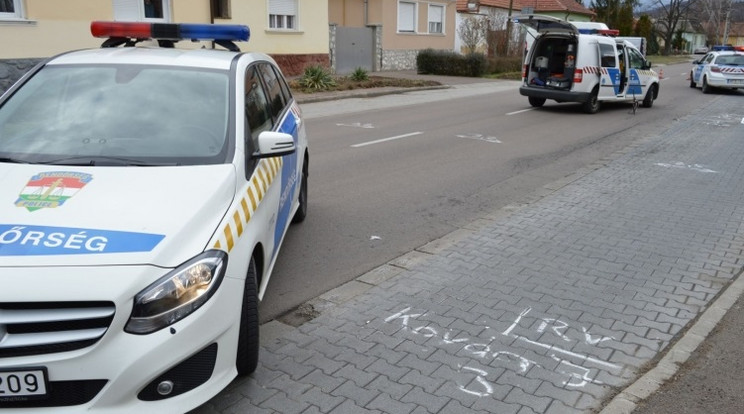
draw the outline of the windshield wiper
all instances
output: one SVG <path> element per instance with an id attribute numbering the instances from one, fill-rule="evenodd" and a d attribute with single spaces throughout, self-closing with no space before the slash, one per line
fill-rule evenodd
<path id="1" fill-rule="evenodd" d="M 57 165 L 80 166 L 177 166 L 181 163 L 173 162 L 148 162 L 137 159 L 133 159 L 120 157 L 100 156 L 81 156 L 77 157 L 70 157 L 40 162 L 37 164 Z"/>
<path id="2" fill-rule="evenodd" d="M 11 163 L 16 163 L 23 164 L 28 163 L 28 161 L 15 158 L 7 157 L 0 157 L 0 162 Z"/>

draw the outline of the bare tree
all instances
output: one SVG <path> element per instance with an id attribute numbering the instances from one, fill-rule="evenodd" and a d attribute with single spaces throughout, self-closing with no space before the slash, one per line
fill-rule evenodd
<path id="1" fill-rule="evenodd" d="M 726 42 L 727 33 L 728 23 L 732 9 L 733 0 L 700 0 L 700 5 L 699 7 L 702 11 L 702 15 L 708 18 L 704 20 L 706 37 L 708 44 L 721 44 Z"/>
<path id="2" fill-rule="evenodd" d="M 664 54 L 668 55 L 671 51 L 674 43 L 674 39 L 680 25 L 689 18 L 689 14 L 693 7 L 699 0 L 656 0 L 654 4 L 658 7 L 659 15 L 657 20 L 659 33 L 664 41 Z"/>
<path id="3" fill-rule="evenodd" d="M 458 29 L 458 34 L 463 42 L 464 48 L 466 53 L 469 54 L 477 52 L 480 46 L 486 41 L 489 24 L 488 19 L 484 16 L 477 15 L 465 18 L 459 26 Z"/>

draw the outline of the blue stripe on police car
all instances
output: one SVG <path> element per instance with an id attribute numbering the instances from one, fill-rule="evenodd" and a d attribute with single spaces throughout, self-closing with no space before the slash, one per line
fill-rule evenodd
<path id="1" fill-rule="evenodd" d="M 14 225 L 0 224 L 0 256 L 66 255 L 141 252 L 152 251 L 165 236 L 157 234 L 129 232 L 93 229 L 23 225 Z"/>

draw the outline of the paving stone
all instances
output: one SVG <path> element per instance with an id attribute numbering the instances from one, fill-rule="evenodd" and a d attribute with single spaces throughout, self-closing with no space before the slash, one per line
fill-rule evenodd
<path id="1" fill-rule="evenodd" d="M 408 393 L 403 396 L 400 401 L 403 403 L 412 403 L 419 407 L 424 407 L 429 413 L 436 414 L 449 402 L 449 398 L 438 396 L 426 391 L 419 387 L 414 386 Z"/>
<path id="2" fill-rule="evenodd" d="M 379 375 L 366 387 L 370 389 L 379 391 L 388 395 L 395 399 L 399 399 L 409 391 L 413 387 L 410 385 L 392 381 L 386 375 Z"/>
<path id="3" fill-rule="evenodd" d="M 394 399 L 389 395 L 385 393 L 380 393 L 377 397 L 367 404 L 366 408 L 379 410 L 388 413 L 396 413 L 405 414 L 413 412 L 417 405 L 413 403 L 402 403 L 398 398 Z"/>
<path id="4" fill-rule="evenodd" d="M 328 413 L 345 401 L 345 399 L 341 397 L 336 397 L 316 387 L 312 387 L 302 395 L 296 397 L 298 401 L 307 403 L 318 408 L 321 413 Z"/>
<path id="5" fill-rule="evenodd" d="M 365 406 L 380 394 L 380 392 L 376 390 L 360 387 L 356 385 L 353 381 L 346 381 L 331 392 L 331 394 L 342 397 L 348 398 L 361 407 Z"/>
<path id="6" fill-rule="evenodd" d="M 402 384 L 407 384 L 420 387 L 428 393 L 433 393 L 442 386 L 445 380 L 438 378 L 434 378 L 428 375 L 423 374 L 416 369 L 411 370 L 398 380 Z"/>
<path id="7" fill-rule="evenodd" d="M 287 394 L 279 392 L 258 406 L 262 409 L 269 409 L 286 414 L 297 414 L 302 413 L 307 410 L 310 406 L 309 404 L 299 402 L 288 397 Z"/>
<path id="8" fill-rule="evenodd" d="M 335 372 L 335 375 L 355 382 L 358 386 L 363 387 L 365 386 L 375 379 L 379 374 L 358 369 L 351 364 L 347 364 L 347 365 Z"/>
<path id="9" fill-rule="evenodd" d="M 307 384 L 311 384 L 319 388 L 325 392 L 328 393 L 332 392 L 347 381 L 343 378 L 326 374 L 321 369 L 316 369 L 301 379 L 300 382 Z M 255 389 L 260 387 L 251 387 Z"/>
<path id="10" fill-rule="evenodd" d="M 347 400 L 333 410 L 330 414 L 374 414 L 381 413 L 381 411 L 375 410 L 370 410 L 363 407 L 358 406 L 353 401 Z"/>

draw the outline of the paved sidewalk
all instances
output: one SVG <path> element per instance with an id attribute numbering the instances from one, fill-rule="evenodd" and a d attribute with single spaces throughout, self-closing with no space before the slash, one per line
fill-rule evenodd
<path id="1" fill-rule="evenodd" d="M 689 345 L 651 377 L 641 377 L 658 363 L 674 344 L 698 319 L 711 325 L 717 316 L 702 312 L 711 307 L 719 317 L 734 301 L 713 302 L 738 277 L 744 260 L 744 125 L 740 124 L 744 114 L 738 96 L 720 95 L 698 113 L 676 121 L 666 132 L 647 138 L 614 157 L 563 179 L 523 203 L 499 211 L 440 240 L 428 244 L 308 303 L 321 315 L 295 328 L 277 321 L 261 326 L 262 350 L 258 369 L 253 376 L 234 381 L 227 390 L 192 413 L 497 413 L 566 413 L 597 412 L 630 412 L 640 398 L 674 370 L 681 354 L 693 352 Z M 709 330 L 697 324 L 693 334 L 704 339 Z"/>

